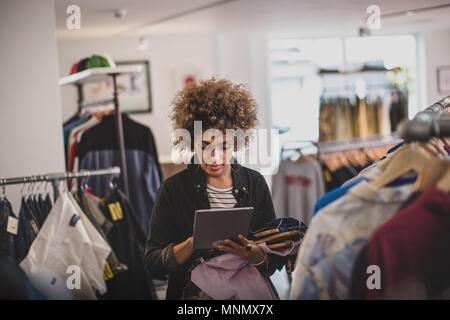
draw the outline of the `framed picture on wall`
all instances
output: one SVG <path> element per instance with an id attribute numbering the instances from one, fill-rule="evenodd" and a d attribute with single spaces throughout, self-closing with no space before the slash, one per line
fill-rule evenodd
<path id="1" fill-rule="evenodd" d="M 450 91 L 450 66 L 441 66 L 443 67 L 438 67 L 437 71 L 438 81 L 438 92 L 441 93 L 449 93 Z"/>
<path id="2" fill-rule="evenodd" d="M 150 63 L 146 60 L 138 61 L 117 61 L 115 62 L 117 66 L 125 65 L 132 66 L 137 65 L 142 66 L 142 70 L 140 73 L 130 74 L 124 74 L 117 77 L 117 84 L 119 92 L 119 103 L 122 112 L 131 113 L 147 113 L 152 111 L 152 100 L 150 74 Z M 87 101 L 97 101 L 110 99 L 113 95 L 113 86 L 112 79 L 108 79 L 107 81 L 85 84 L 83 88 L 84 100 Z"/>

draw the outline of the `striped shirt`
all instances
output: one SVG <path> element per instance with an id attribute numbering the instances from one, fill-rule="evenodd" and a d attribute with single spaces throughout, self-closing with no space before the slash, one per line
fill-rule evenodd
<path id="1" fill-rule="evenodd" d="M 233 208 L 237 202 L 232 192 L 232 187 L 224 189 L 220 189 L 212 186 L 208 184 L 207 187 L 207 192 L 210 205 L 212 209 L 217 208 Z"/>

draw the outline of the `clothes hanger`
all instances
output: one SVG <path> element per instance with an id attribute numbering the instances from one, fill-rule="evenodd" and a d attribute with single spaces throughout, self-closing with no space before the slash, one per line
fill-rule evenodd
<path id="1" fill-rule="evenodd" d="M 425 165 L 432 159 L 432 156 L 425 151 L 414 144 L 410 144 L 402 147 L 393 155 L 387 166 L 378 179 L 371 182 L 372 187 L 378 190 L 390 183 L 410 172 L 414 171 L 420 174 L 423 170 Z"/>
<path id="2" fill-rule="evenodd" d="M 322 156 L 322 160 L 325 164 L 327 168 L 331 171 L 334 171 L 334 165 L 332 157 L 331 158 L 330 154 L 326 154 L 325 156 Z"/>
<path id="3" fill-rule="evenodd" d="M 349 151 L 343 152 L 344 154 L 351 166 L 355 167 L 359 165 L 358 163 L 359 163 L 355 156 L 355 154 L 353 150 L 347 150 Z"/>
<path id="4" fill-rule="evenodd" d="M 330 155 L 330 158 L 328 158 L 329 169 L 334 172 L 335 171 L 339 169 L 339 164 L 340 166 L 336 153 L 335 155 L 334 153 Z"/>
<path id="5" fill-rule="evenodd" d="M 436 156 L 441 157 L 446 157 L 447 155 L 446 151 L 444 149 L 444 145 L 442 141 L 440 139 L 436 138 L 432 138 L 427 144 L 427 146 L 435 152 Z"/>
<path id="6" fill-rule="evenodd" d="M 357 161 L 358 166 L 361 167 L 365 166 L 367 162 L 365 158 L 364 157 L 363 153 L 358 149 L 357 149 L 353 151 L 355 157 Z"/>
<path id="7" fill-rule="evenodd" d="M 6 180 L 3 176 L 1 179 L 2 185 L 2 195 L 0 197 L 0 202 L 4 201 L 6 198 L 5 186 Z"/>
<path id="8" fill-rule="evenodd" d="M 339 154 L 339 158 L 342 164 L 342 166 L 348 167 L 353 166 L 350 162 L 347 156 L 344 152 L 340 152 Z"/>
<path id="9" fill-rule="evenodd" d="M 438 158 L 436 158 L 429 161 L 423 170 L 422 174 L 419 175 L 414 185 L 414 191 L 423 191 L 431 187 L 436 185 L 441 177 L 445 174 L 446 170 L 450 168 L 450 161 Z"/>
<path id="10" fill-rule="evenodd" d="M 298 148 L 294 150 L 299 154 L 299 156 L 294 162 L 298 163 L 303 162 L 306 160 L 306 159 L 302 152 L 301 153 L 301 148 Z"/>
<path id="11" fill-rule="evenodd" d="M 354 150 L 353 149 L 352 153 L 356 162 L 356 163 L 358 167 L 362 167 L 365 163 L 363 159 L 361 151 L 358 149 Z"/>
<path id="12" fill-rule="evenodd" d="M 436 186 L 436 188 L 444 192 L 449 193 L 450 191 L 450 168 L 447 168 L 447 169 L 444 175 L 438 182 Z"/>

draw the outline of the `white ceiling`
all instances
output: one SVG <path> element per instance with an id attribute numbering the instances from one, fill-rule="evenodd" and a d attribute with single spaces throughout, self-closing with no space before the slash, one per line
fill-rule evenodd
<path id="1" fill-rule="evenodd" d="M 357 27 L 365 25 L 366 10 L 368 6 L 375 3 L 380 7 L 382 15 L 446 4 L 450 4 L 450 0 L 300 0 L 127 0 L 56 0 L 56 22 L 58 39 L 89 38 L 174 33 L 212 33 L 238 31 L 261 32 L 276 34 L 298 34 L 312 36 L 319 36 L 343 34 L 356 34 Z M 450 28 L 450 7 L 413 14 L 382 18 L 380 34 L 392 32 L 411 32 L 441 28 Z M 67 18 L 66 7 L 75 3 L 81 7 L 81 30 L 69 30 L 64 26 Z M 114 18 L 114 9 L 127 9 L 127 16 L 121 19 Z M 209 7 L 196 12 L 195 8 Z M 208 7 L 220 3 L 220 5 Z"/>

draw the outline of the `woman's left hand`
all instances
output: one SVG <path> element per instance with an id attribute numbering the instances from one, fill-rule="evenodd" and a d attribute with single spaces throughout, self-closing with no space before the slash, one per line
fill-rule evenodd
<path id="1" fill-rule="evenodd" d="M 234 254 L 248 261 L 253 264 L 258 264 L 262 262 L 265 258 L 266 253 L 254 242 L 246 238 L 242 235 L 238 235 L 242 245 L 240 245 L 235 242 L 228 239 L 224 240 L 226 245 L 219 245 L 218 249 L 224 252 Z"/>

